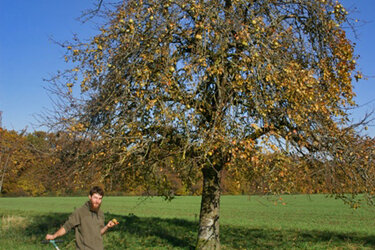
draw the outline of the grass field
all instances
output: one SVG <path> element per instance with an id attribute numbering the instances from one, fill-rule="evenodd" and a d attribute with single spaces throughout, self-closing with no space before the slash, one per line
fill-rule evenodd
<path id="1" fill-rule="evenodd" d="M 375 208 L 365 206 L 355 211 L 341 201 L 319 195 L 290 195 L 284 196 L 275 204 L 276 197 L 244 196 L 222 196 L 220 223 L 222 249 L 375 249 Z M 120 223 L 118 227 L 107 233 L 104 237 L 105 249 L 190 249 L 194 247 L 196 239 L 199 215 L 200 197 L 178 197 L 170 202 L 165 201 L 158 197 L 147 199 L 136 197 L 104 197 L 102 208 L 106 215 L 106 220 L 116 218 Z M 52 233 L 62 225 L 70 213 L 86 201 L 87 197 L 40 197 L 38 198 L 0 198 L 0 249 L 53 249 L 52 245 L 44 245 L 40 243 L 46 233 Z M 70 232 L 63 237 L 64 241 L 58 245 L 63 249 L 74 249 L 74 233 Z"/>

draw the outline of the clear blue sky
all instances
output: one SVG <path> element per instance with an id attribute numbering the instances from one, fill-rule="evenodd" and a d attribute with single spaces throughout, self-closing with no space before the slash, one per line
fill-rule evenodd
<path id="1" fill-rule="evenodd" d="M 4 128 L 18 130 L 28 127 L 29 133 L 40 128 L 32 124 L 38 124 L 34 117 L 47 108 L 51 107 L 51 102 L 44 88 L 49 84 L 42 79 L 48 78 L 59 70 L 67 66 L 62 57 L 64 51 L 50 40 L 51 36 L 58 41 L 70 41 L 75 33 L 84 38 L 94 34 L 95 25 L 91 22 L 83 24 L 76 20 L 84 9 L 92 6 L 93 1 L 77 0 L 0 0 L 0 109 L 3 113 L 2 122 Z M 360 54 L 359 67 L 365 75 L 372 76 L 366 81 L 355 82 L 356 102 L 360 105 L 370 103 L 355 111 L 353 117 L 356 121 L 366 112 L 375 108 L 375 0 L 345 0 L 341 1 L 348 10 L 354 10 L 350 16 L 367 22 L 357 28 L 358 39 L 349 33 L 351 40 L 356 43 L 356 54 Z M 370 127 L 367 133 L 371 136 L 375 136 L 375 127 Z"/>

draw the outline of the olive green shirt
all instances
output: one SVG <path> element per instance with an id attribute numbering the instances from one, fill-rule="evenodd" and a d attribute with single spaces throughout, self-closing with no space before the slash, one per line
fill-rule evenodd
<path id="1" fill-rule="evenodd" d="M 82 250 L 102 250 L 103 248 L 102 236 L 100 231 L 104 226 L 104 214 L 99 208 L 98 212 L 91 211 L 89 201 L 81 207 L 77 209 L 70 215 L 68 219 L 63 226 L 67 233 L 73 228 L 75 229 L 76 248 Z"/>

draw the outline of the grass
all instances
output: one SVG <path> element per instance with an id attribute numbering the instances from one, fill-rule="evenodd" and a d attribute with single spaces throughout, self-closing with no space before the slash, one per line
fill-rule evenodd
<path id="1" fill-rule="evenodd" d="M 245 196 L 223 196 L 221 200 L 220 235 L 223 249 L 375 249 L 375 208 L 365 206 L 355 211 L 341 201 L 319 195 L 288 195 L 279 200 L 275 197 Z M 161 198 L 157 197 L 146 199 L 138 197 L 104 197 L 102 208 L 108 220 L 114 217 L 120 222 L 119 226 L 107 233 L 104 238 L 105 249 L 192 249 L 195 244 L 199 219 L 200 197 L 178 197 L 171 202 L 165 201 Z M 44 245 L 40 243 L 46 233 L 51 233 L 57 230 L 64 222 L 72 211 L 83 204 L 88 199 L 84 197 L 38 197 L 36 198 L 0 198 L 0 249 L 53 249 L 52 245 Z M 66 241 L 58 244 L 63 249 L 74 249 L 74 234 L 70 232 L 62 238 Z"/>

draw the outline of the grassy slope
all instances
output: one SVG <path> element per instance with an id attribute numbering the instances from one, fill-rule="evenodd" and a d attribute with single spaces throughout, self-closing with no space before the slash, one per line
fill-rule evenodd
<path id="1" fill-rule="evenodd" d="M 288 249 L 292 248 L 303 249 L 351 248 L 370 249 L 375 248 L 375 208 L 364 207 L 356 210 L 351 209 L 340 200 L 328 199 L 321 195 L 306 196 L 301 194 L 296 196 L 284 196 L 275 204 L 275 197 L 271 198 L 255 196 L 223 196 L 221 204 L 221 239 L 224 249 L 266 249 Z M 102 208 L 108 219 L 115 217 L 120 221 L 120 225 L 114 230 L 105 236 L 106 249 L 121 249 L 125 248 L 136 249 L 152 248 L 157 249 L 188 249 L 194 246 L 197 230 L 200 202 L 200 197 L 178 197 L 171 202 L 164 201 L 160 198 L 146 199 L 135 197 L 105 197 Z M 1 218 L 0 233 L 0 249 L 52 249 L 52 246 L 42 246 L 39 242 L 47 232 L 52 232 L 57 230 L 74 208 L 82 205 L 88 199 L 84 197 L 41 197 L 39 198 L 0 198 L 0 214 Z M 74 248 L 74 233 L 69 233 L 59 245 Z"/>

